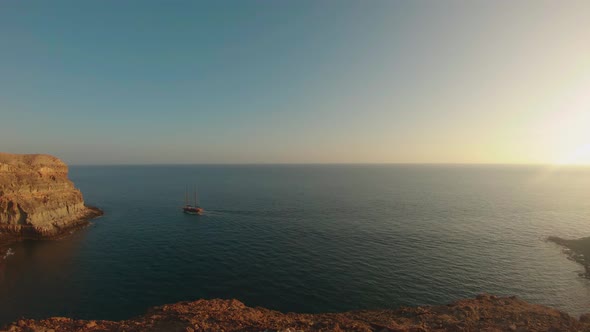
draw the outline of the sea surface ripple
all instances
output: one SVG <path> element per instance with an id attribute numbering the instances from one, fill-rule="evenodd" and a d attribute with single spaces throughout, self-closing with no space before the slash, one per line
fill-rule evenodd
<path id="1" fill-rule="evenodd" d="M 21 242 L 12 246 L 15 254 L 0 264 L 0 324 L 23 317 L 67 316 L 90 319 L 123 319 L 144 313 L 149 307 L 178 301 L 205 298 L 236 298 L 251 306 L 262 306 L 283 311 L 322 312 L 378 308 L 394 308 L 404 305 L 442 304 L 484 292 L 502 295 L 516 295 L 534 303 L 552 306 L 574 315 L 590 310 L 590 283 L 577 275 L 583 268 L 565 258 L 558 246 L 544 241 L 545 236 L 582 237 L 590 234 L 590 168 L 567 168 L 555 170 L 528 166 L 344 165 L 204 165 L 164 166 L 71 166 L 70 177 L 83 192 L 87 203 L 102 208 L 106 213 L 88 228 L 60 241 Z M 204 216 L 192 216 L 181 213 L 186 187 L 197 184 Z"/>

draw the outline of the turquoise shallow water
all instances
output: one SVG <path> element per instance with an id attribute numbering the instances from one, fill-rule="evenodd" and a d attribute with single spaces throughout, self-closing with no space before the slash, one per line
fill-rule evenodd
<path id="1" fill-rule="evenodd" d="M 535 303 L 553 306 L 573 314 L 590 311 L 590 282 L 576 275 L 583 268 L 565 258 L 557 246 L 542 240 L 549 235 L 575 237 L 590 236 L 590 169 L 569 168 L 551 172 L 540 167 L 391 165 L 375 166 L 350 165 L 282 166 L 73 166 L 69 176 L 83 192 L 87 203 L 104 209 L 105 216 L 94 221 L 93 225 L 61 241 L 23 242 L 12 246 L 16 254 L 0 265 L 0 324 L 22 316 L 35 318 L 59 315 L 99 319 L 121 319 L 141 314 L 152 305 L 203 298 L 236 298 L 252 306 L 263 306 L 284 311 L 314 312 L 374 308 L 393 308 L 403 305 L 441 304 L 483 292 L 518 296 Z M 202 217 L 181 214 L 185 185 L 198 183 L 201 202 L 208 212 Z"/>

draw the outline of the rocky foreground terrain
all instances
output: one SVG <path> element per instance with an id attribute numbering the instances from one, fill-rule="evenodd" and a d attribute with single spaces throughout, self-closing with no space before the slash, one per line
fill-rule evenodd
<path id="1" fill-rule="evenodd" d="M 68 178 L 68 168 L 66 164 L 57 158 L 49 155 L 35 154 L 27 155 L 0 153 L 0 245 L 14 239 L 55 237 L 65 233 L 72 229 L 86 224 L 87 220 L 103 213 L 99 209 L 85 206 L 82 194 Z"/>
<path id="2" fill-rule="evenodd" d="M 191 302 L 183 302 L 152 308 L 146 315 L 123 321 L 82 320 L 58 317 L 39 320 L 22 319 L 7 326 L 3 330 L 12 332 L 29 331 L 47 332 L 54 331 L 223 331 L 590 331 L 590 314 L 581 316 L 579 320 L 552 308 L 531 304 L 513 297 L 497 297 L 489 295 L 481 295 L 474 299 L 461 300 L 448 305 L 405 308 L 394 310 L 377 310 L 355 311 L 340 313 L 312 314 L 283 313 L 263 308 L 251 308 L 236 300 L 202 300 Z"/>

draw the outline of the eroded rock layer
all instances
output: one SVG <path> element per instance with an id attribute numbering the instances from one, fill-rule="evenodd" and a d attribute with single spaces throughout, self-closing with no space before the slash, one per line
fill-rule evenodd
<path id="1" fill-rule="evenodd" d="M 86 223 L 88 219 L 101 214 L 100 210 L 85 206 L 82 194 L 68 178 L 68 167 L 64 162 L 54 156 L 39 154 L 22 155 L 16 154 L 0 153 L 0 233 L 27 238 L 50 237 L 59 235 L 66 230 Z"/>
<path id="2" fill-rule="evenodd" d="M 125 321 L 78 320 L 58 317 L 40 320 L 20 320 L 6 327 L 7 331 L 19 332 L 24 331 L 173 331 L 308 331 L 497 331 L 590 331 L 590 321 L 585 314 L 579 320 L 552 308 L 531 304 L 513 297 L 504 298 L 487 295 L 481 295 L 474 299 L 461 300 L 448 305 L 405 308 L 394 310 L 377 310 L 355 311 L 340 313 L 312 314 L 283 313 L 263 308 L 251 308 L 236 300 L 202 300 L 191 302 L 183 302 L 152 308 L 146 315 Z"/>

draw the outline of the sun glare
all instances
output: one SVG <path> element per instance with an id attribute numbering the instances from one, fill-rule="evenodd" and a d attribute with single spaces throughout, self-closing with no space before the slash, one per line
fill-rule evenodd
<path id="1" fill-rule="evenodd" d="M 555 156 L 558 156 L 553 164 L 562 165 L 569 165 L 590 164 L 590 93 L 590 70 L 587 70 L 588 75 L 583 75 L 583 80 L 578 82 L 575 88 L 570 90 L 570 97 L 564 99 L 559 108 L 550 118 L 546 119 L 545 126 L 549 141 L 551 141 Z"/>
<path id="2" fill-rule="evenodd" d="M 590 142 L 586 143 L 586 144 L 579 147 L 569 154 L 562 159 L 556 162 L 557 165 L 573 165 L 590 164 Z"/>

